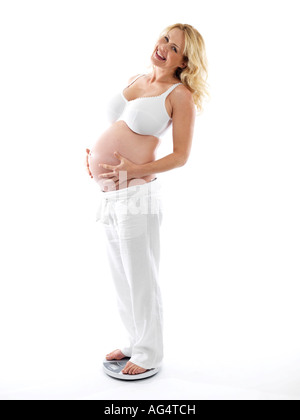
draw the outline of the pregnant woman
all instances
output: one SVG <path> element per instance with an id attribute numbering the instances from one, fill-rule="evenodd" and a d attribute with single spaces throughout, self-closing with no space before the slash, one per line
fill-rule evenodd
<path id="1" fill-rule="evenodd" d="M 86 163 L 89 174 L 101 187 L 101 200 L 97 218 L 102 224 L 105 231 L 107 251 L 112 276 L 116 289 L 120 314 L 129 338 L 128 345 L 119 348 L 106 355 L 106 360 L 119 360 L 126 357 L 131 357 L 121 373 L 137 376 L 160 366 L 163 358 L 163 322 L 161 294 L 158 279 L 160 252 L 160 238 L 159 233 L 162 220 L 162 201 L 161 186 L 157 174 L 183 166 L 187 162 L 191 149 L 196 113 L 196 108 L 201 112 L 204 95 L 208 95 L 206 84 L 207 72 L 207 63 L 204 40 L 198 31 L 190 25 L 178 23 L 165 28 L 158 39 L 151 56 L 152 72 L 148 74 L 140 74 L 130 78 L 128 86 L 108 102 L 108 111 L 111 125 L 101 136 L 91 151 L 87 149 Z M 160 136 L 172 123 L 173 153 L 155 161 L 156 152 L 160 142 Z"/>

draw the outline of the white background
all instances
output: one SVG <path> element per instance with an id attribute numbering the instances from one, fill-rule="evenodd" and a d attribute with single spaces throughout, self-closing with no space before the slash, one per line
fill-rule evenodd
<path id="1" fill-rule="evenodd" d="M 299 215 L 300 211 L 299 188 L 299 107 L 300 83 L 298 2 L 290 0 L 212 1 L 117 1 L 75 0 L 28 1 L 0 0 L 0 89 L 1 181 L 0 398 L 5 399 L 63 398 L 102 399 L 183 399 L 300 398 L 299 281 Z M 159 33 L 166 26 L 178 22 L 192 24 L 203 35 L 207 50 L 211 99 L 196 122 L 191 156 L 186 166 L 158 175 L 164 187 L 165 210 L 162 228 L 161 285 L 164 302 L 165 328 L 165 357 L 162 370 L 157 376 L 140 382 L 125 383 L 106 376 L 100 367 L 105 354 L 119 347 L 124 336 L 104 248 L 103 234 L 95 219 L 99 198 L 99 186 L 88 176 L 85 166 L 85 148 L 91 148 L 108 124 L 105 115 L 106 99 L 111 93 L 125 87 L 130 77 L 145 71 Z M 170 129 L 163 139 L 158 158 L 172 152 L 172 138 Z"/>

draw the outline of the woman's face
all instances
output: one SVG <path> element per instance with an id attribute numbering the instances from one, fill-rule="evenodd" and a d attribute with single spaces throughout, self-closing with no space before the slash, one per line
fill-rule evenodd
<path id="1" fill-rule="evenodd" d="M 155 46 L 154 51 L 152 54 L 151 59 L 152 64 L 158 67 L 175 71 L 179 67 L 185 67 L 186 65 L 183 58 L 183 53 L 185 41 L 184 32 L 178 28 L 174 28 L 164 36 L 158 40 Z M 163 57 L 163 59 L 160 58 L 159 55 Z"/>

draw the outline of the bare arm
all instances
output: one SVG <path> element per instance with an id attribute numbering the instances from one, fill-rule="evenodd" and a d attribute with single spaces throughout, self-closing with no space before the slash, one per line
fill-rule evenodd
<path id="1" fill-rule="evenodd" d="M 191 92 L 187 90 L 177 91 L 172 100 L 173 112 L 172 118 L 173 134 L 173 153 L 170 154 L 158 160 L 148 163 L 139 166 L 138 171 L 140 177 L 144 177 L 144 176 L 167 171 L 182 166 L 187 162 L 191 149 L 196 112 Z"/>

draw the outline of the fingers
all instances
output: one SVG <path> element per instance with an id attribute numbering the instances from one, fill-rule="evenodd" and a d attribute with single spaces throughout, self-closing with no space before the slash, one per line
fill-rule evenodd
<path id="1" fill-rule="evenodd" d="M 99 163 L 98 166 L 104 168 L 104 169 L 108 169 L 113 171 L 114 170 L 116 166 L 105 164 L 103 164 Z"/>
<path id="2" fill-rule="evenodd" d="M 101 184 L 104 188 L 107 191 L 114 190 L 118 189 L 119 183 L 119 181 L 117 177 L 113 177 L 115 178 L 105 179 L 103 180 Z"/>
<path id="3" fill-rule="evenodd" d="M 89 156 L 90 150 L 88 149 L 86 149 L 87 154 L 86 157 L 86 162 L 87 170 L 91 178 L 93 178 L 92 174 L 89 167 Z"/>
<path id="4" fill-rule="evenodd" d="M 93 176 L 88 166 L 87 169 L 87 170 L 91 178 L 93 178 Z"/>
<path id="5" fill-rule="evenodd" d="M 115 175 L 117 174 L 113 171 L 109 173 L 107 173 L 99 174 L 98 177 L 101 178 L 112 178 L 117 177 L 117 179 L 119 178 Z"/>

